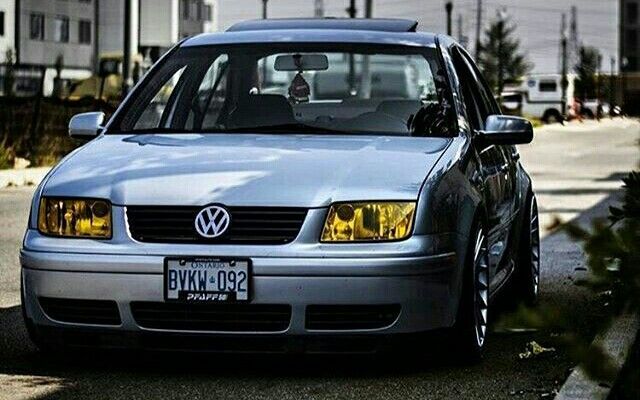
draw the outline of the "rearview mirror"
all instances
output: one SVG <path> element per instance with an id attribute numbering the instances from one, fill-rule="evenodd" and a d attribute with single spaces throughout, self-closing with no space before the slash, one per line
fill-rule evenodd
<path id="1" fill-rule="evenodd" d="M 532 125 L 527 119 L 519 117 L 500 115 L 490 115 L 486 121 L 484 130 L 479 131 L 477 137 L 483 145 L 510 145 L 530 143 L 533 139 L 533 129 Z"/>
<path id="2" fill-rule="evenodd" d="M 326 55 L 322 54 L 294 54 L 292 55 L 280 55 L 276 57 L 274 68 L 277 71 L 313 71 L 328 70 L 328 59 Z"/>
<path id="3" fill-rule="evenodd" d="M 87 140 L 95 137 L 101 133 L 105 116 L 104 112 L 90 112 L 78 114 L 72 117 L 69 123 L 69 134 L 72 138 L 87 139 Z"/>

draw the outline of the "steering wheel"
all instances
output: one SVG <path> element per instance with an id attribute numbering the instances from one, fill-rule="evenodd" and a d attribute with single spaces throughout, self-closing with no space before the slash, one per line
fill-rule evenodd
<path id="1" fill-rule="evenodd" d="M 402 132 L 407 132 L 407 127 L 406 122 L 400 118 L 396 116 L 380 112 L 366 112 L 344 122 L 340 127 L 352 130 L 379 131 Z"/>

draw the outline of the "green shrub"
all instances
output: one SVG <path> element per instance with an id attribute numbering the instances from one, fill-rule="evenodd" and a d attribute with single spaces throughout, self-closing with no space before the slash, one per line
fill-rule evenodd
<path id="1" fill-rule="evenodd" d="M 606 328 L 616 316 L 625 313 L 640 313 L 640 172 L 631 172 L 624 180 L 623 197 L 620 207 L 610 207 L 608 219 L 594 220 L 590 229 L 584 229 L 574 223 L 563 223 L 559 220 L 555 220 L 555 229 L 566 232 L 568 236 L 582 244 L 587 258 L 589 277 L 575 283 L 588 289 L 605 305 L 604 309 L 605 313 L 598 319 L 600 329 Z M 615 371 L 613 362 L 603 349 L 592 343 L 589 334 L 576 328 L 574 310 L 564 309 L 544 305 L 534 309 L 522 307 L 515 313 L 504 317 L 500 324 L 504 327 L 532 328 L 545 330 L 556 333 L 555 337 L 557 341 L 567 346 L 569 354 L 576 363 L 582 365 L 586 373 L 594 380 L 613 380 Z"/>

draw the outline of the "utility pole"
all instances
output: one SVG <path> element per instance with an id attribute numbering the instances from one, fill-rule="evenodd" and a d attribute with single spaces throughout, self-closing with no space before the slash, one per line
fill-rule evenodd
<path id="1" fill-rule="evenodd" d="M 93 61 L 94 71 L 96 75 L 100 75 L 100 63 L 99 44 L 100 22 L 100 12 L 99 14 L 100 6 L 100 0 L 94 0 L 94 12 L 93 37 Z M 102 95 L 102 93 L 99 94 Z"/>
<path id="2" fill-rule="evenodd" d="M 627 1 L 623 0 L 620 0 L 619 5 L 619 16 L 618 18 L 619 22 L 618 26 L 619 30 L 618 62 L 616 86 L 617 96 L 616 96 L 623 113 L 626 111 L 626 68 L 628 61 L 627 57 L 630 49 L 627 48 L 626 41 L 626 36 L 625 32 L 628 27 L 627 20 L 626 6 Z"/>
<path id="3" fill-rule="evenodd" d="M 482 0 L 477 0 L 477 4 L 476 25 L 476 35 L 475 52 L 475 56 L 476 60 L 479 60 L 481 49 L 481 44 L 482 22 Z"/>
<path id="4" fill-rule="evenodd" d="M 561 76 L 561 87 L 562 91 L 561 100 L 561 112 L 564 119 L 566 117 L 567 103 L 567 89 L 568 85 L 567 72 L 568 67 L 567 52 L 567 39 L 566 18 L 566 14 L 563 12 L 561 22 L 561 55 L 562 59 Z"/>
<path id="5" fill-rule="evenodd" d="M 324 16 L 324 1 L 322 0 L 315 0 L 314 5 L 314 17 L 317 18 L 323 18 Z"/>
<path id="6" fill-rule="evenodd" d="M 355 0 L 350 0 L 350 4 L 348 8 L 346 10 L 349 16 L 349 18 L 356 18 L 357 10 L 355 4 Z"/>
<path id="7" fill-rule="evenodd" d="M 612 113 L 615 101 L 615 90 L 616 86 L 615 81 L 616 83 L 615 76 L 615 69 L 616 59 L 612 56 L 610 59 L 610 68 L 609 91 L 609 105 L 610 115 L 613 116 L 613 113 Z"/>
<path id="8" fill-rule="evenodd" d="M 360 83 L 358 90 L 358 97 L 360 98 L 369 99 L 371 96 L 371 89 L 372 85 L 371 80 L 370 55 L 363 55 L 361 64 Z M 373 0 L 365 0 L 365 12 L 364 14 L 365 18 L 373 18 Z M 353 85 L 355 86 L 355 80 L 352 80 Z M 355 87 L 353 87 L 351 91 L 355 91 Z"/>
<path id="9" fill-rule="evenodd" d="M 595 75 L 595 80 L 596 102 L 596 119 L 600 121 L 602 106 L 601 108 L 600 83 L 600 73 L 602 60 L 602 56 L 598 53 L 596 62 Z"/>
<path id="10" fill-rule="evenodd" d="M 123 48 L 122 86 L 122 93 L 123 99 L 127 94 L 129 89 L 129 85 L 131 61 L 131 35 L 132 31 L 131 22 L 131 0 L 124 0 L 124 20 L 123 41 L 124 39 Z"/>
<path id="11" fill-rule="evenodd" d="M 468 48 L 469 45 L 468 38 L 465 34 L 464 23 L 462 14 L 458 14 L 457 23 L 457 37 L 459 42 L 464 48 Z"/>
<path id="12" fill-rule="evenodd" d="M 262 62 L 262 86 L 264 89 L 267 85 L 267 76 L 268 72 L 267 59 L 263 57 Z M 267 9 L 268 7 L 268 0 L 262 0 L 263 4 L 262 13 L 262 19 L 267 19 L 268 17 Z"/>
<path id="13" fill-rule="evenodd" d="M 569 52 L 568 60 L 570 66 L 573 67 L 578 63 L 580 55 L 580 45 L 578 33 L 578 22 L 577 7 L 572 5 L 571 9 L 570 32 L 568 40 L 568 54 Z"/>
<path id="14" fill-rule="evenodd" d="M 372 18 L 373 16 L 373 0 L 365 0 L 365 18 Z"/>
<path id="15" fill-rule="evenodd" d="M 499 33 L 498 40 L 498 91 L 499 103 L 502 104 L 502 94 L 504 87 L 504 61 L 503 40 L 505 28 L 505 22 L 507 15 L 505 8 L 498 11 L 498 31 Z"/>
<path id="16" fill-rule="evenodd" d="M 453 4 L 450 0 L 445 4 L 445 8 L 447 16 L 447 35 L 451 36 L 452 34 L 452 16 Z"/>
<path id="17" fill-rule="evenodd" d="M 348 62 L 349 60 L 349 74 L 348 79 L 349 91 L 352 96 L 356 93 L 355 80 L 355 63 L 354 54 L 350 52 Z M 355 0 L 350 0 L 350 6 L 346 10 L 350 18 L 356 18 L 357 10 L 355 4 Z"/>

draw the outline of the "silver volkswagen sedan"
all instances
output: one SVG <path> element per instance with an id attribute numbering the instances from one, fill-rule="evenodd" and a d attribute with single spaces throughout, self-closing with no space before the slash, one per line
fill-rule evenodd
<path id="1" fill-rule="evenodd" d="M 23 313 L 31 339 L 43 350 L 80 346 L 223 351 L 370 351 L 389 338 L 446 329 L 462 355 L 476 359 L 484 348 L 491 300 L 504 287 L 511 301 L 536 301 L 540 269 L 537 206 L 530 179 L 520 163 L 516 145 L 530 142 L 534 133 L 528 120 L 503 115 L 489 88 L 466 50 L 447 36 L 417 32 L 414 20 L 287 19 L 243 22 L 222 33 L 200 35 L 182 41 L 160 59 L 105 124 L 103 113 L 77 114 L 69 124 L 69 135 L 87 142 L 56 165 L 36 190 L 21 253 Z"/>

